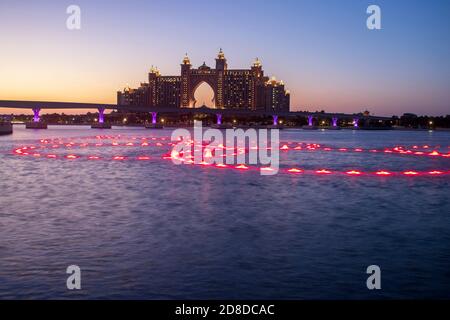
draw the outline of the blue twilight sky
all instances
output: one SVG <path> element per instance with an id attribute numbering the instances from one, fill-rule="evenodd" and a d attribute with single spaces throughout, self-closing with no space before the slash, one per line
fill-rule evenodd
<path id="1" fill-rule="evenodd" d="M 367 109 L 377 115 L 389 115 L 410 112 L 421 114 L 438 115 L 450 113 L 450 1 L 444 0 L 426 1 L 408 0 L 275 0 L 216 0 L 80 1 L 46 1 L 0 0 L 0 99 L 74 101 L 114 103 L 118 89 L 126 85 L 135 86 L 147 80 L 147 73 L 152 64 L 158 66 L 163 74 L 178 74 L 184 53 L 188 53 L 194 66 L 206 63 L 211 66 L 220 47 L 224 50 L 230 68 L 248 68 L 256 57 L 261 58 L 266 74 L 283 80 L 291 93 L 291 105 L 294 110 L 326 110 L 332 112 L 357 112 Z M 382 13 L 382 30 L 373 31 L 366 29 L 366 10 L 369 4 L 380 5 Z M 71 3 L 81 6 L 81 31 L 69 31 L 66 27 L 66 9 Z"/>

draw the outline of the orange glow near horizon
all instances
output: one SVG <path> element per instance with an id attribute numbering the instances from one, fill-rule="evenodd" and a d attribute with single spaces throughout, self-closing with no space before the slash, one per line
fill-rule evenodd
<path id="1" fill-rule="evenodd" d="M 146 60 L 133 63 L 129 70 L 114 70 L 111 66 L 123 64 L 122 62 L 108 57 L 102 60 L 95 59 L 85 53 L 73 61 L 74 58 L 69 53 L 57 54 L 62 49 L 57 46 L 51 46 L 42 52 L 36 54 L 30 58 L 24 53 L 6 53 L 5 60 L 9 61 L 0 65 L 3 74 L 0 78 L 0 100 L 11 100 L 77 102 L 112 104 L 116 104 L 116 92 L 126 86 L 128 81 L 130 87 L 135 88 L 147 80 Z M 356 84 L 349 80 L 322 78 L 318 75 L 307 81 L 291 77 L 287 76 L 286 87 L 291 91 L 291 111 L 310 111 L 345 112 L 349 113 L 365 111 L 367 104 L 374 106 L 396 105 L 410 104 L 414 98 L 399 91 L 394 93 L 387 91 L 380 95 L 365 88 L 359 88 Z M 209 85 L 203 84 L 198 89 L 195 96 L 198 101 L 197 107 L 204 103 L 209 106 L 213 97 L 213 93 Z M 160 57 L 153 57 L 149 61 L 162 61 L 167 67 L 162 70 L 163 75 L 179 75 L 177 60 Z M 43 109 L 41 114 L 57 113 L 74 114 L 84 114 L 88 112 L 96 112 L 96 110 L 77 109 L 59 110 Z M 24 109 L 0 108 L 0 114 L 32 114 L 32 110 Z M 384 108 L 376 110 L 367 107 L 373 114 L 391 116 L 396 111 Z M 271 64 L 266 72 L 271 75 L 277 66 Z M 425 93 L 421 97 L 424 103 L 430 100 L 430 95 Z M 340 87 L 335 87 L 334 81 L 340 82 Z M 230 56 L 230 63 L 237 58 Z M 30 69 L 32 74 L 37 76 L 30 76 Z M 236 65 L 231 67 L 244 67 Z M 327 91 L 327 95 L 322 94 Z"/>

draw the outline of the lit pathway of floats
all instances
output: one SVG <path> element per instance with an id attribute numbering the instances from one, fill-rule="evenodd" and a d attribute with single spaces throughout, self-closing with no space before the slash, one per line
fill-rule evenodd
<path id="1" fill-rule="evenodd" d="M 202 166 L 219 169 L 229 169 L 241 171 L 252 171 L 257 170 L 270 171 L 275 170 L 269 167 L 252 166 L 244 164 L 237 165 L 219 164 L 210 163 L 207 159 L 213 157 L 211 150 L 207 150 L 207 145 L 196 144 L 195 147 L 202 152 L 206 160 L 195 164 L 192 156 L 186 156 L 170 150 L 176 143 L 170 141 L 170 137 L 125 137 L 119 136 L 102 136 L 75 138 L 43 139 L 33 145 L 22 146 L 13 150 L 13 155 L 44 159 L 78 160 L 119 161 L 145 161 L 178 160 L 188 165 Z M 292 142 L 282 142 L 280 146 L 281 153 L 294 152 L 307 152 L 368 153 L 388 154 L 430 158 L 450 158 L 450 152 L 440 152 L 442 146 L 415 145 L 410 147 L 402 146 L 396 146 L 391 148 L 375 149 L 351 148 L 335 148 L 314 143 Z M 433 177 L 450 175 L 450 171 L 446 169 L 439 169 L 424 171 L 419 171 L 407 169 L 399 171 L 392 171 L 380 168 L 374 171 L 365 171 L 358 169 L 352 169 L 341 171 L 327 168 L 305 169 L 298 167 L 290 167 L 288 168 L 280 168 L 279 173 L 294 175 L 336 175 L 357 177 L 364 176 L 392 177 L 399 176 L 406 176 L 411 177 L 424 176 Z M 95 149 L 104 147 L 113 147 L 119 150 L 130 147 L 139 148 L 139 150 L 165 150 L 157 156 L 145 154 L 133 156 L 125 156 L 116 151 L 111 157 L 107 157 L 93 154 L 85 155 L 75 151 Z M 230 148 L 219 146 L 225 151 L 234 150 L 232 155 L 247 153 L 252 149 L 257 149 L 256 147 L 248 148 Z M 95 142 L 82 142 L 78 140 L 95 140 Z M 186 145 L 193 145 L 193 141 L 188 141 Z"/>

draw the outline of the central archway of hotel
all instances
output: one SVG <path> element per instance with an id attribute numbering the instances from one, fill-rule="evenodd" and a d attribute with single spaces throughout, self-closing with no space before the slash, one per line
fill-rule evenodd
<path id="1" fill-rule="evenodd" d="M 216 107 L 215 102 L 215 96 L 213 88 L 207 83 L 208 82 L 202 81 L 197 87 L 194 92 L 194 107 L 197 108 L 203 106 L 203 105 L 210 108 L 214 108 Z"/>

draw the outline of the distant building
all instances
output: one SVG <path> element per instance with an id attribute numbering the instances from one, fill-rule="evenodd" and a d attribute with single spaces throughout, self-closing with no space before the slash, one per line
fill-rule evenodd
<path id="1" fill-rule="evenodd" d="M 185 56 L 181 63 L 181 76 L 162 76 L 157 68 L 151 68 L 148 77 L 148 83 L 141 83 L 140 87 L 136 89 L 126 88 L 122 91 L 117 92 L 117 104 L 122 105 L 135 105 L 153 107 L 176 107 L 189 108 L 200 107 L 194 96 L 195 92 L 202 83 L 207 83 L 214 92 L 214 108 L 221 109 L 233 109 L 289 111 L 290 103 L 290 93 L 286 90 L 283 82 L 274 78 L 270 79 L 264 75 L 261 63 L 257 58 L 250 69 L 228 69 L 227 61 L 221 49 L 216 59 L 216 68 L 212 69 L 204 63 L 197 69 L 192 68 L 189 57 Z"/>

